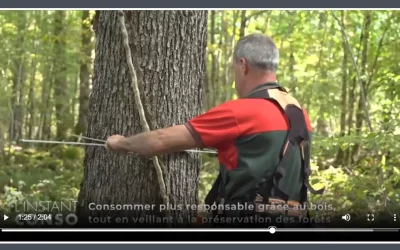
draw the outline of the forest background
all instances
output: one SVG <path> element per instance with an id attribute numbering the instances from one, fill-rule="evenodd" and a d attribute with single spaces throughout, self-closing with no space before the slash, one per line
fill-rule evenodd
<path id="1" fill-rule="evenodd" d="M 203 101 L 200 112 L 236 97 L 231 64 L 233 47 L 236 41 L 247 34 L 257 32 L 269 35 L 274 39 L 280 51 L 279 82 L 288 89 L 308 111 L 312 121 L 314 136 L 312 148 L 313 185 L 318 188 L 324 185 L 327 189 L 322 197 L 312 196 L 312 201 L 330 203 L 338 210 L 357 214 L 363 216 L 370 212 L 392 214 L 399 208 L 400 196 L 400 147 L 396 146 L 400 140 L 400 62 L 400 11 L 358 11 L 232 10 L 208 10 L 207 25 L 206 72 L 202 87 Z M 8 202 L 18 200 L 77 200 L 84 174 L 85 152 L 82 147 L 59 145 L 54 146 L 22 143 L 20 139 L 61 140 L 77 140 L 71 135 L 87 135 L 89 108 L 95 59 L 95 34 L 93 24 L 96 17 L 95 11 L 0 11 L 0 200 Z M 202 201 L 217 175 L 218 168 L 216 159 L 205 154 L 202 157 L 197 201 Z"/>

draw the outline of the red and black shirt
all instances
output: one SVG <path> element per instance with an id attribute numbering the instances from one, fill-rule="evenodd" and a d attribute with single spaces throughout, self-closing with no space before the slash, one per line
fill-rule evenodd
<path id="1" fill-rule="evenodd" d="M 277 169 L 287 137 L 289 126 L 288 121 L 282 109 L 274 102 L 270 100 L 250 98 L 244 98 L 226 102 L 190 120 L 186 125 L 194 137 L 202 143 L 203 147 L 216 148 L 218 152 L 218 158 L 224 185 L 224 191 L 226 199 L 235 200 L 243 199 L 263 177 L 271 178 Z M 290 200 L 299 200 L 304 178 L 302 167 L 302 161 L 300 149 L 296 149 L 290 160 L 289 166 L 285 166 L 285 176 L 279 181 L 279 188 L 288 195 Z M 303 110 L 304 115 L 311 138 L 311 126 L 307 112 Z"/>

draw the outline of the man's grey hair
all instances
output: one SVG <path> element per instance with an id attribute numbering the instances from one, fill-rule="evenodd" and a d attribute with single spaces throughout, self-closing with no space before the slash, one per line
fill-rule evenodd
<path id="1" fill-rule="evenodd" d="M 234 59 L 237 63 L 241 58 L 245 59 L 250 66 L 258 69 L 267 71 L 276 72 L 278 68 L 279 60 L 279 52 L 275 44 L 270 37 L 266 36 L 262 34 L 251 34 L 240 39 L 237 44 L 234 51 Z"/>

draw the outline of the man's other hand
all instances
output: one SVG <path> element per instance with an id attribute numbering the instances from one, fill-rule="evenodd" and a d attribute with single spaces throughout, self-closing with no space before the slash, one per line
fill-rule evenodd
<path id="1" fill-rule="evenodd" d="M 113 135 L 109 137 L 106 142 L 106 146 L 108 150 L 116 152 L 126 153 L 128 152 L 123 146 L 123 145 L 122 141 L 126 139 L 126 137 L 119 135 Z"/>

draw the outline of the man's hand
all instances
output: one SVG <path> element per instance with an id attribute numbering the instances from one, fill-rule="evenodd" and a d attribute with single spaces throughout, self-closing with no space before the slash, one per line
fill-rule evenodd
<path id="1" fill-rule="evenodd" d="M 119 135 L 115 135 L 111 136 L 107 139 L 106 144 L 107 149 L 108 149 L 111 151 L 125 153 L 129 152 L 123 147 L 122 139 L 123 140 L 127 139 L 126 138 L 126 137 Z"/>

